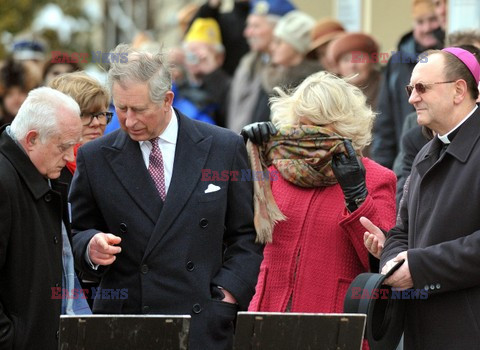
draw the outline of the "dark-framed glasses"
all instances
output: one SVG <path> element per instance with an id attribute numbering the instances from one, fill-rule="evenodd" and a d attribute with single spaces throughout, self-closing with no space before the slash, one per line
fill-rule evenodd
<path id="1" fill-rule="evenodd" d="M 111 121 L 113 114 L 112 112 L 99 112 L 95 113 L 82 113 L 81 115 L 82 123 L 85 127 L 91 124 L 94 118 L 97 118 L 100 124 L 105 125 L 109 123 Z"/>
<path id="2" fill-rule="evenodd" d="M 441 84 L 452 83 L 456 82 L 455 80 L 453 81 L 436 82 L 430 83 L 417 83 L 413 85 L 406 85 L 405 87 L 408 97 L 410 97 L 413 92 L 414 88 L 416 90 L 418 94 L 422 94 L 426 92 L 427 88 L 428 90 L 431 85 Z"/>

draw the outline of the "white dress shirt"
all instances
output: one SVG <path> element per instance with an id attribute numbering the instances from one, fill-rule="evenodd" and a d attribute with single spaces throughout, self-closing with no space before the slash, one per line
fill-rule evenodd
<path id="1" fill-rule="evenodd" d="M 173 170 L 174 158 L 175 154 L 178 131 L 178 121 L 176 115 L 172 107 L 172 116 L 170 121 L 166 128 L 160 136 L 158 141 L 160 149 L 162 153 L 164 169 L 166 194 L 168 192 L 169 186 L 171 181 Z M 152 144 L 148 141 L 139 141 L 139 145 L 141 150 L 144 162 L 147 170 L 149 166 L 149 158 L 152 148 Z"/>

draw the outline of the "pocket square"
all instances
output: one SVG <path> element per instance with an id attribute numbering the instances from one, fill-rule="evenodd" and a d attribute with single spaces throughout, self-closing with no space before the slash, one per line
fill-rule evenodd
<path id="1" fill-rule="evenodd" d="M 204 192 L 205 193 L 210 193 L 218 191 L 222 188 L 213 184 L 209 184 L 207 188 Z"/>

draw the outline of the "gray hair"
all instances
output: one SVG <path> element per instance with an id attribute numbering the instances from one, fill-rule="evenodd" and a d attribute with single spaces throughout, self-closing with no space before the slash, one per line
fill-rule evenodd
<path id="1" fill-rule="evenodd" d="M 47 87 L 41 87 L 30 91 L 26 99 L 21 106 L 10 127 L 11 134 L 15 139 L 20 140 L 24 139 L 29 131 L 36 130 L 39 134 L 40 143 L 45 143 L 52 136 L 59 132 L 58 121 L 62 114 L 61 113 L 66 110 L 75 113 L 80 120 L 80 107 L 74 99 L 67 95 L 57 90 Z"/>
<path id="2" fill-rule="evenodd" d="M 171 73 L 166 65 L 167 61 L 162 53 L 158 52 L 150 52 L 137 50 L 126 44 L 119 44 L 112 52 L 112 56 L 126 57 L 126 59 L 121 59 L 112 63 L 108 73 L 108 84 L 111 92 L 114 81 L 123 85 L 130 82 L 148 83 L 150 100 L 158 105 L 163 102 L 165 95 L 172 87 Z"/>

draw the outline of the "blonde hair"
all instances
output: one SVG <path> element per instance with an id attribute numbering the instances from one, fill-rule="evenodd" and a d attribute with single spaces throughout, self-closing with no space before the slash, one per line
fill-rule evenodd
<path id="1" fill-rule="evenodd" d="M 298 125 L 301 118 L 306 118 L 315 125 L 324 126 L 329 125 L 335 132 L 344 137 L 351 139 L 355 150 L 360 151 L 371 142 L 373 122 L 375 118 L 375 114 L 366 102 L 366 98 L 362 91 L 347 81 L 325 71 L 321 71 L 308 77 L 290 93 L 276 87 L 274 90 L 278 96 L 270 98 L 272 121 L 278 128 L 285 125 Z"/>
<path id="2" fill-rule="evenodd" d="M 98 110 L 104 108 L 108 108 L 110 101 L 109 91 L 101 85 L 95 78 L 89 76 L 83 72 L 74 72 L 63 74 L 53 79 L 49 84 L 50 87 L 71 96 L 79 105 L 82 112 L 85 112 L 91 110 Z"/>

